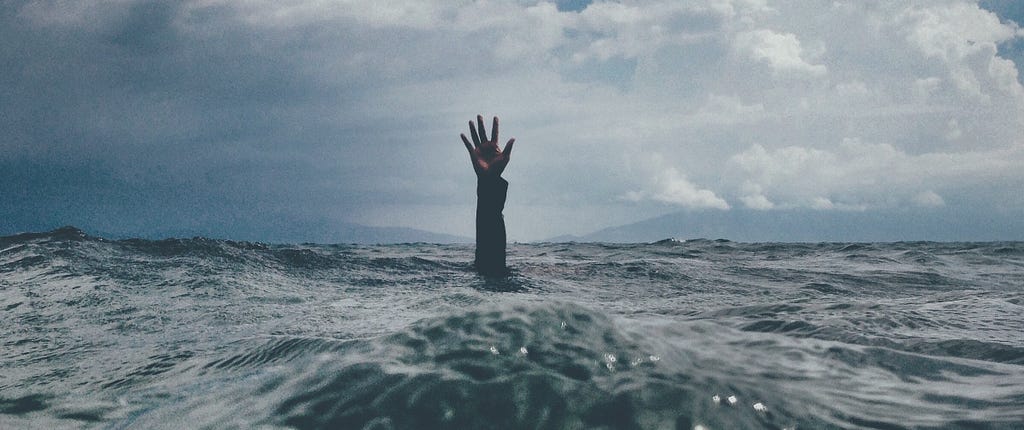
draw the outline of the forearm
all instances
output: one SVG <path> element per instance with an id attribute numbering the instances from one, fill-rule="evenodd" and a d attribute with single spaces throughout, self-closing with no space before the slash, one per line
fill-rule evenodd
<path id="1" fill-rule="evenodd" d="M 478 178 L 477 197 L 478 195 L 476 218 L 476 257 L 475 261 L 477 269 L 484 273 L 499 274 L 505 272 L 506 242 L 506 233 L 502 213 L 507 195 L 508 182 L 499 177 L 483 176 Z"/>

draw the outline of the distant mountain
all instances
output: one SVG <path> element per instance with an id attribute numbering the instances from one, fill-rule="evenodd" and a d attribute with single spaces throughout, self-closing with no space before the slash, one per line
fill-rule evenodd
<path id="1" fill-rule="evenodd" d="M 775 210 L 761 211 L 744 209 L 683 211 L 620 226 L 603 229 L 571 240 L 593 242 L 650 242 L 667 238 L 689 239 L 693 238 L 722 239 L 744 242 L 878 242 L 905 241 L 1024 241 L 1024 216 L 1020 214 L 968 211 L 952 208 L 878 211 Z"/>
<path id="2" fill-rule="evenodd" d="M 587 240 L 583 236 L 571 235 L 560 235 L 540 241 L 541 242 L 561 243 L 572 242 L 586 242 Z"/>

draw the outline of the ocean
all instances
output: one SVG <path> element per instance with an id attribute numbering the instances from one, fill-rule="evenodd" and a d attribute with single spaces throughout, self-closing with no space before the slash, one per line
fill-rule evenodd
<path id="1" fill-rule="evenodd" d="M 207 239 L 107 240 L 70 228 L 0 238 L 0 429 L 96 428 L 115 429 L 187 428 L 488 429 L 1024 429 L 1024 243 L 738 243 L 721 240 L 668 240 L 643 244 L 565 243 L 509 244 L 510 277 L 489 279 L 472 271 L 473 246 L 425 244 L 375 245 L 268 244 Z"/>

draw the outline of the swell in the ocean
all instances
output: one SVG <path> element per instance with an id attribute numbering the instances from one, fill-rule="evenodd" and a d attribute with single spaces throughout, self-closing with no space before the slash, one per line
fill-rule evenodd
<path id="1" fill-rule="evenodd" d="M 237 427 L 350 428 L 1023 428 L 1024 411 L 1024 243 L 750 244 L 703 240 L 641 244 L 511 244 L 511 277 L 487 279 L 472 272 L 472 246 L 419 244 L 372 246 L 340 245 L 277 245 L 204 239 L 106 240 L 69 228 L 0 238 L 0 333 L 0 428 L 214 428 Z"/>

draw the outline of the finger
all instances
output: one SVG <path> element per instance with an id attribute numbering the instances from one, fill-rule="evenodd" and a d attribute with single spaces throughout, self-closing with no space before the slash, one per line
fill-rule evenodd
<path id="1" fill-rule="evenodd" d="M 498 141 L 499 125 L 499 121 L 497 116 L 493 116 L 492 126 L 492 130 L 491 139 L 494 144 L 497 145 Z"/>
<path id="2" fill-rule="evenodd" d="M 481 142 L 479 138 L 473 121 L 469 121 L 469 125 L 474 146 L 479 147 L 480 143 Z"/>
<path id="3" fill-rule="evenodd" d="M 473 152 L 473 147 L 470 142 L 467 138 L 465 134 L 460 134 L 461 138 L 465 145 L 467 150 L 469 151 L 471 156 L 472 156 Z"/>
<path id="4" fill-rule="evenodd" d="M 477 119 L 480 142 L 483 143 L 488 142 L 487 136 L 486 135 L 482 116 L 478 114 Z"/>
<path id="5" fill-rule="evenodd" d="M 509 157 L 512 151 L 514 142 L 515 142 L 515 138 L 512 138 L 507 142 L 503 151 L 504 156 L 507 158 Z"/>

